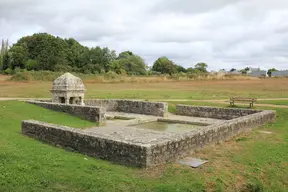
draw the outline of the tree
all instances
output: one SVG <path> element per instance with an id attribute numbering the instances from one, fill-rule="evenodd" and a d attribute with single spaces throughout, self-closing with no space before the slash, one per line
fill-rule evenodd
<path id="1" fill-rule="evenodd" d="M 240 70 L 241 74 L 245 75 L 246 73 L 247 75 L 247 71 L 245 69 L 241 69 L 243 70 Z"/>
<path id="2" fill-rule="evenodd" d="M 198 70 L 200 69 L 190 67 L 188 68 L 187 69 L 187 73 L 200 73 L 202 72 Z"/>
<path id="3" fill-rule="evenodd" d="M 229 71 L 232 72 L 237 71 L 237 69 L 233 68 Z"/>
<path id="4" fill-rule="evenodd" d="M 183 72 L 181 73 L 186 73 L 187 71 L 183 66 L 179 65 L 175 65 L 176 69 L 178 73 Z"/>
<path id="5" fill-rule="evenodd" d="M 160 72 L 162 74 L 171 74 L 169 75 L 176 73 L 177 71 L 176 65 L 175 65 L 173 61 L 170 60 L 166 57 L 161 57 L 157 59 L 154 63 L 152 67 L 152 71 Z"/>
<path id="6" fill-rule="evenodd" d="M 54 71 L 56 65 L 68 65 L 69 61 L 68 60 L 69 45 L 68 44 L 64 39 L 45 33 L 38 33 L 31 36 L 22 37 L 16 44 L 15 43 L 11 49 L 15 46 L 21 46 L 26 49 L 27 49 L 28 55 L 28 59 L 31 59 L 36 60 L 39 64 L 39 70 L 49 70 Z"/>
<path id="7" fill-rule="evenodd" d="M 26 68 L 25 67 L 25 63 L 27 62 L 28 58 L 28 53 L 27 49 L 21 46 L 14 46 L 9 50 L 10 54 L 11 63 L 11 68 L 14 69 L 17 67 L 21 68 L 22 69 Z"/>
<path id="8" fill-rule="evenodd" d="M 140 56 L 136 55 L 129 51 L 124 51 L 126 52 L 121 52 L 117 58 L 117 60 L 112 61 L 109 66 L 110 70 L 112 70 L 119 74 L 124 72 L 124 71 L 128 73 L 128 74 L 139 75 L 143 75 L 147 74 L 147 66 L 144 61 Z"/>
<path id="9" fill-rule="evenodd" d="M 197 63 L 195 66 L 195 69 L 197 69 L 201 72 L 202 72 L 206 73 L 207 71 L 207 67 L 209 66 L 205 63 L 203 62 L 199 62 L 201 63 Z"/>
<path id="10" fill-rule="evenodd" d="M 128 57 L 133 55 L 134 54 L 130 51 L 124 51 L 125 52 L 121 52 L 119 55 L 117 59 L 128 58 Z"/>
<path id="11" fill-rule="evenodd" d="M 7 40 L 3 41 L 5 40 L 2 40 L 1 47 L 1 61 L 2 59 L 0 69 L 0 71 L 2 67 L 2 70 L 5 70 L 10 67 L 10 55 L 8 51 L 9 51 L 9 43 L 8 38 Z"/>
<path id="12" fill-rule="evenodd" d="M 100 72 L 103 70 L 107 72 L 108 72 L 109 68 L 109 66 L 116 58 L 117 57 L 115 51 L 111 50 L 108 50 L 110 49 L 106 47 L 102 49 L 102 48 L 98 46 L 94 48 L 91 48 L 90 51 L 90 60 L 93 65 L 95 65 L 95 68 L 97 68 L 99 73 Z"/>
<path id="13" fill-rule="evenodd" d="M 115 72 L 118 74 L 121 74 L 124 70 L 126 72 L 124 69 L 124 67 L 123 69 L 119 61 L 120 60 L 114 60 L 116 61 L 111 62 L 109 66 L 110 71 L 114 71 Z"/>
<path id="14" fill-rule="evenodd" d="M 39 69 L 39 65 L 37 61 L 38 60 L 28 59 L 25 64 L 25 68 L 28 70 L 38 70 Z"/>
<path id="15" fill-rule="evenodd" d="M 243 75 L 247 74 L 250 69 L 249 67 L 245 67 L 244 69 L 240 70 L 240 71 Z"/>
<path id="16" fill-rule="evenodd" d="M 67 57 L 68 63 L 71 67 L 76 68 L 80 68 L 86 64 L 90 62 L 89 57 L 89 48 L 82 46 L 79 42 L 72 38 L 68 38 L 70 39 L 65 39 L 65 43 L 66 42 L 68 46 L 67 53 Z M 87 57 L 83 57 L 83 55 L 87 55 Z"/>
<path id="17" fill-rule="evenodd" d="M 1 42 L 0 55 L 0 71 L 3 70 L 3 59 L 5 52 L 5 47 L 4 40 L 3 38 Z"/>
<path id="18" fill-rule="evenodd" d="M 277 69 L 273 68 L 269 69 L 267 72 L 267 74 L 270 78 L 272 76 L 272 72 L 277 71 L 279 71 Z"/>

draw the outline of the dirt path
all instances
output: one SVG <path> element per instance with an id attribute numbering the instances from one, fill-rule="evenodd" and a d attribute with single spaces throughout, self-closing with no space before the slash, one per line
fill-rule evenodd
<path id="1" fill-rule="evenodd" d="M 43 100 L 50 99 L 52 98 L 12 98 L 6 97 L 8 98 L 4 97 L 0 97 L 0 101 L 16 100 L 26 100 L 41 99 Z"/>
<path id="2" fill-rule="evenodd" d="M 182 102 L 180 101 L 186 102 L 184 101 L 200 102 L 207 102 L 214 103 L 227 104 L 228 100 L 227 99 L 215 100 L 196 100 L 180 99 L 165 99 L 165 101 L 177 101 Z M 269 107 L 280 108 L 288 108 L 288 106 L 284 105 L 265 104 L 256 103 L 257 106 Z M 260 101 L 273 100 L 273 101 L 276 100 L 288 100 L 288 98 L 263 98 L 259 99 L 256 100 Z M 160 101 L 161 99 L 157 99 L 158 102 L 158 100 Z M 164 100 L 163 98 L 162 101 Z"/>
<path id="3" fill-rule="evenodd" d="M 198 100 L 180 99 L 153 99 L 151 100 L 158 101 L 164 101 L 162 100 L 169 101 L 176 101 L 183 102 L 187 101 L 198 102 L 207 102 L 214 103 L 227 104 L 227 99 L 215 100 Z M 288 106 L 282 105 L 266 104 L 262 104 L 258 103 L 255 105 L 260 106 L 266 107 L 283 108 L 288 108 Z M 0 101 L 17 100 L 21 100 L 36 99 L 34 98 L 0 98 Z M 288 100 L 288 98 L 261 98 L 263 99 L 258 99 L 259 101 L 272 100 Z M 48 98 L 36 98 L 39 99 L 50 99 Z"/>
<path id="4" fill-rule="evenodd" d="M 193 99 L 195 100 L 191 99 L 193 100 L 187 99 L 154 99 L 152 100 L 157 100 L 161 101 L 159 100 L 172 101 L 196 101 L 203 102 L 201 101 L 206 102 L 221 102 L 228 101 L 227 99 L 223 99 L 209 100 L 197 100 Z M 274 100 L 272 101 L 276 100 L 288 100 L 288 98 L 260 98 L 258 99 L 256 100 L 258 101 Z"/>
<path id="5" fill-rule="evenodd" d="M 184 101 L 201 102 L 214 103 L 227 104 L 228 102 L 228 100 L 227 99 L 215 100 L 201 100 L 185 99 L 162 99 L 163 102 L 163 100 L 166 101 L 181 101 L 179 102 L 183 101 L 186 102 Z M 277 105 L 269 104 L 259 103 L 254 104 L 261 107 L 267 107 L 284 108 L 288 108 L 288 106 L 286 105 Z M 284 100 L 288 100 L 288 98 L 266 98 L 264 99 L 256 99 L 259 101 L 265 101 L 269 100 L 273 101 L 282 100 L 282 101 Z M 161 99 L 157 99 L 157 101 L 161 101 Z"/>

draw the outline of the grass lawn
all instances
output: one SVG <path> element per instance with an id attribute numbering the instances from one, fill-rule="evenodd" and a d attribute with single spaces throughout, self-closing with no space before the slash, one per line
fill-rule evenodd
<path id="1" fill-rule="evenodd" d="M 198 157 L 208 159 L 209 163 L 198 169 L 194 169 L 176 164 L 169 164 L 146 170 L 116 165 L 109 162 L 88 157 L 81 154 L 69 152 L 59 148 L 48 145 L 22 135 L 20 131 L 20 121 L 26 119 L 33 119 L 75 127 L 88 127 L 94 124 L 60 113 L 50 111 L 33 105 L 15 101 L 1 101 L 0 106 L 0 192 L 13 191 L 33 191 L 37 192 L 48 191 L 92 192 L 97 191 L 172 191 L 237 191 L 241 190 L 246 191 L 262 191 L 287 191 L 288 187 L 288 109 L 277 109 L 277 121 L 249 133 L 243 134 L 220 145 L 208 146 L 194 154 Z M 262 134 L 259 130 L 271 131 L 273 134 Z M 176 103 L 171 103 L 169 110 L 173 111 Z M 196 103 L 198 104 L 213 105 L 208 103 Z"/>
<path id="2" fill-rule="evenodd" d="M 257 101 L 257 103 L 263 104 L 267 104 L 280 105 L 284 105 L 288 106 L 288 100 L 260 100 L 262 101 Z"/>

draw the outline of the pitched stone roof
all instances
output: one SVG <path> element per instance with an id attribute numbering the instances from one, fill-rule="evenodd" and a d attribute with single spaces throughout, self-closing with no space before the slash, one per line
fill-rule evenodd
<path id="1" fill-rule="evenodd" d="M 79 78 L 69 73 L 66 73 L 62 75 L 55 80 L 54 80 L 53 84 L 52 91 L 58 91 L 56 90 L 63 91 L 85 91 L 85 87 L 82 80 Z"/>

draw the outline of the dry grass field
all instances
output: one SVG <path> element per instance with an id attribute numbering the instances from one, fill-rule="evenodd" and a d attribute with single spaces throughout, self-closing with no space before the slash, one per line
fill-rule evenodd
<path id="1" fill-rule="evenodd" d="M 262 98 L 279 98 L 288 97 L 288 79 L 285 78 L 281 79 L 275 79 L 233 80 L 205 80 L 183 81 L 168 81 L 132 83 L 96 83 L 92 80 L 84 81 L 87 90 L 86 97 L 89 98 L 108 98 L 153 99 L 225 99 L 231 96 L 248 96 Z M 0 76 L 0 97 L 50 97 L 50 90 L 52 86 L 52 82 L 44 81 L 18 82 L 8 81 L 6 77 Z"/>

